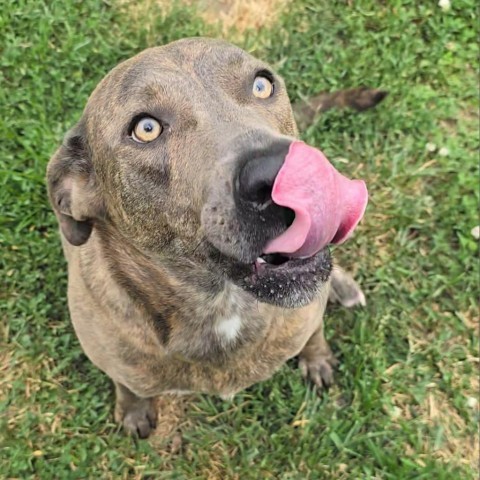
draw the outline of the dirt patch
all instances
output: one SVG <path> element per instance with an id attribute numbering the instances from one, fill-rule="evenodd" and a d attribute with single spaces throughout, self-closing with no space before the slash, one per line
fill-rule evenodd
<path id="1" fill-rule="evenodd" d="M 436 457 L 447 463 L 454 462 L 471 466 L 474 470 L 478 465 L 480 448 L 480 444 L 478 435 L 467 435 L 463 432 L 467 431 L 465 420 L 461 417 L 449 398 L 442 392 L 437 391 L 429 394 L 426 398 L 422 407 L 427 422 L 439 430 L 444 429 L 442 445 L 436 446 L 431 438 L 424 439 L 424 450 L 431 453 Z"/>
<path id="2" fill-rule="evenodd" d="M 180 395 L 166 394 L 159 396 L 156 400 L 156 405 L 158 413 L 157 420 L 157 427 L 150 438 L 150 442 L 157 447 L 160 453 L 168 455 L 179 453 L 182 449 L 182 430 L 188 429 L 190 423 L 186 414 L 186 411 L 195 397 L 191 395 Z"/>
<path id="3" fill-rule="evenodd" d="M 134 2 L 130 0 L 118 0 L 118 4 L 125 9 L 135 22 L 141 21 L 144 27 L 149 27 L 144 23 L 152 20 L 156 16 L 167 16 L 175 5 L 190 7 L 195 9 L 206 24 L 216 27 L 224 37 L 231 40 L 239 40 L 247 30 L 259 30 L 265 28 L 270 28 L 275 25 L 282 12 L 286 11 L 292 0 L 202 0 L 198 1 L 190 0 L 178 0 L 174 2 L 167 0 L 142 0 Z"/>
<path id="4" fill-rule="evenodd" d="M 263 28 L 269 28 L 275 24 L 281 12 L 285 10 L 291 0 L 216 0 L 210 1 L 205 0 L 197 2 L 200 15 L 206 23 L 213 25 L 220 25 L 223 34 L 227 36 L 233 33 L 241 34 L 250 29 L 257 30 Z"/>
<path id="5" fill-rule="evenodd" d="M 478 395 L 478 379 L 472 380 L 471 385 L 466 386 L 463 380 L 465 376 L 463 363 L 470 363 L 478 369 L 478 359 L 470 356 L 463 362 L 457 362 L 449 368 L 453 384 L 461 394 L 456 399 L 452 398 L 445 392 L 441 390 L 435 381 L 427 386 L 428 390 L 421 400 L 408 392 L 395 392 L 391 387 L 399 382 L 387 382 L 384 386 L 386 397 L 390 396 L 392 406 L 386 409 L 394 423 L 413 422 L 419 424 L 418 430 L 423 432 L 422 437 L 421 448 L 414 448 L 410 445 L 405 446 L 405 452 L 415 460 L 419 465 L 423 465 L 430 456 L 446 463 L 466 466 L 477 470 L 479 462 L 480 442 L 478 429 L 471 429 L 479 414 Z M 394 364 L 385 372 L 387 377 L 395 376 L 397 370 L 401 372 L 404 367 L 400 364 Z M 455 403 L 459 401 L 464 402 L 469 408 L 469 418 L 461 414 Z"/>

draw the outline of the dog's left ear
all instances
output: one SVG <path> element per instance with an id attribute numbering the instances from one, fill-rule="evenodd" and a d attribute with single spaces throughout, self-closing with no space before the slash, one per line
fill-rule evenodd
<path id="1" fill-rule="evenodd" d="M 83 245 L 88 239 L 94 227 L 95 220 L 101 218 L 104 214 L 104 204 L 96 178 L 82 122 L 68 132 L 61 147 L 54 154 L 47 167 L 47 179 L 49 198 L 59 222 L 62 233 L 68 242 L 75 246 Z"/>

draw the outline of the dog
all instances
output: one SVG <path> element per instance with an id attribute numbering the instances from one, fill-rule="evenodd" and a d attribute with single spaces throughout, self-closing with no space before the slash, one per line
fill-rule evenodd
<path id="1" fill-rule="evenodd" d="M 73 325 L 83 349 L 91 361 L 114 381 L 116 393 L 115 419 L 136 437 L 147 438 L 156 425 L 155 397 L 163 393 L 203 392 L 227 398 L 255 383 L 266 380 L 289 359 L 298 355 L 303 375 L 310 378 L 319 389 L 331 385 L 335 359 L 324 337 L 322 317 L 329 298 L 349 306 L 365 303 L 362 291 L 347 272 L 333 268 L 327 243 L 344 240 L 363 212 L 328 234 L 337 238 L 320 238 L 325 227 L 332 202 L 343 203 L 326 178 L 313 185 L 300 164 L 305 159 L 336 182 L 341 177 L 319 151 L 299 141 L 296 122 L 283 80 L 267 65 L 231 44 L 214 39 L 192 38 L 149 49 L 115 67 L 95 88 L 81 117 L 50 160 L 47 169 L 48 196 L 59 223 L 64 254 L 68 264 L 68 304 Z M 297 105 L 297 116 L 304 122 L 312 121 L 316 113 L 338 105 L 366 109 L 383 99 L 380 91 L 361 89 L 333 95 L 323 95 Z M 328 201 L 315 192 L 312 199 L 328 212 L 318 212 L 314 206 L 293 206 L 303 185 L 332 194 Z M 356 190 L 363 205 L 348 208 L 365 209 L 365 185 L 342 178 L 348 184 L 344 193 Z M 368 99 L 357 107 L 355 101 L 360 97 Z M 349 217 L 337 210 L 330 216 Z M 312 223 L 308 229 L 297 218 Z"/>

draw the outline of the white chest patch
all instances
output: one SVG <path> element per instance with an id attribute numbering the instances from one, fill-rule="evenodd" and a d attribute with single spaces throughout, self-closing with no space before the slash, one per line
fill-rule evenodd
<path id="1" fill-rule="evenodd" d="M 223 339 L 230 342 L 234 340 L 237 336 L 241 327 L 241 318 L 237 315 L 232 315 L 231 317 L 221 320 L 217 324 L 215 328 L 218 336 Z"/>

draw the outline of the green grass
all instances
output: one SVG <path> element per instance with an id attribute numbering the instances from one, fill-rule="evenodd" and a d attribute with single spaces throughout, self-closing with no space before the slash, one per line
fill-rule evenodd
<path id="1" fill-rule="evenodd" d="M 0 478 L 43 478 L 282 479 L 472 479 L 478 476 L 478 453 L 475 446 L 479 416 L 467 399 L 478 398 L 478 245 L 469 231 L 478 223 L 478 137 L 476 11 L 474 1 L 454 1 L 451 11 L 443 12 L 435 2 L 391 1 L 329 2 L 325 0 L 298 0 L 270 31 L 247 33 L 243 46 L 276 66 L 285 78 L 293 99 L 322 91 L 367 84 L 388 89 L 390 94 L 379 108 L 361 115 L 336 111 L 328 112 L 302 135 L 305 140 L 317 146 L 347 175 L 366 178 L 372 198 L 365 218 L 354 239 L 334 251 L 343 264 L 355 270 L 367 294 L 368 306 L 362 310 L 330 309 L 326 322 L 330 342 L 341 360 L 336 386 L 321 400 L 302 381 L 292 361 L 272 379 L 236 396 L 231 403 L 203 396 L 191 398 L 181 425 L 184 443 L 179 453 L 168 454 L 168 439 L 136 442 L 119 431 L 112 421 L 113 394 L 110 381 L 84 357 L 70 324 L 66 304 L 66 274 L 54 217 L 47 203 L 44 179 L 46 163 L 67 129 L 78 120 L 89 93 L 111 67 L 145 47 L 192 35 L 216 35 L 216 28 L 203 24 L 192 9 L 176 8 L 163 17 L 158 8 L 148 10 L 143 18 L 132 20 L 131 11 L 118 8 L 115 3 L 89 0 L 67 2 L 26 0 L 11 2 L 0 0 L 0 132 L 0 240 L 2 273 L 0 343 Z M 425 144 L 434 143 L 438 150 L 429 153 Z M 448 148 L 448 156 L 438 154 L 441 147 Z"/>

